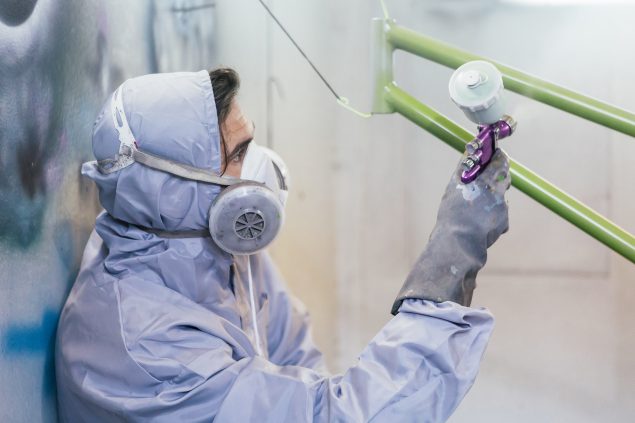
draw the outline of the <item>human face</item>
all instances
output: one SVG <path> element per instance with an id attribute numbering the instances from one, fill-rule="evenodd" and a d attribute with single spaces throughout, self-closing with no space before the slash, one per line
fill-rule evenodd
<path id="1" fill-rule="evenodd" d="M 254 123 L 245 116 L 238 102 L 234 99 L 230 107 L 230 111 L 226 119 L 220 124 L 223 142 L 225 143 L 226 149 L 222 149 L 222 168 L 226 168 L 224 174 L 231 177 L 240 178 L 243 161 L 248 147 L 254 136 L 255 127 Z"/>

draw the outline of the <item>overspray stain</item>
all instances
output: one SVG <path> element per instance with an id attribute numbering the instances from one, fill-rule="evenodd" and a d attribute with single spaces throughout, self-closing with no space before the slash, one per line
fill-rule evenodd
<path id="1" fill-rule="evenodd" d="M 0 21 L 8 26 L 18 26 L 24 23 L 30 17 L 34 10 L 38 0 L 4 0 L 0 8 Z"/>
<path id="2" fill-rule="evenodd" d="M 467 184 L 459 183 L 456 187 L 457 190 L 460 190 L 463 197 L 466 201 L 471 202 L 473 201 L 481 195 L 481 189 L 475 183 Z"/>

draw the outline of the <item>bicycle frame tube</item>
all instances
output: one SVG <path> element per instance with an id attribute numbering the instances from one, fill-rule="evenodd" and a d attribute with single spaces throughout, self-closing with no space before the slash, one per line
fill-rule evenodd
<path id="1" fill-rule="evenodd" d="M 392 80 L 392 56 L 395 49 L 401 49 L 444 65 L 455 68 L 470 60 L 487 60 L 396 25 L 393 20 L 373 19 L 374 48 L 375 93 L 373 113 L 398 113 L 432 134 L 460 152 L 464 152 L 465 144 L 474 138 L 473 134 L 428 106 L 420 102 L 398 87 Z M 510 159 L 512 185 L 635 264 L 635 237 L 601 215 L 514 160 Z M 635 115 L 629 112 L 539 79 L 490 60 L 503 74 L 505 88 L 629 135 L 635 136 Z"/>

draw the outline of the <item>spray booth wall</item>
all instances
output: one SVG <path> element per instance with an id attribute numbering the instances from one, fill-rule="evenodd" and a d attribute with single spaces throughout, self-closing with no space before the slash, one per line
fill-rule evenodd
<path id="1" fill-rule="evenodd" d="M 315 335 L 333 370 L 344 371 L 388 320 L 392 300 L 428 238 L 445 185 L 460 156 L 455 151 L 400 116 L 376 116 L 366 121 L 341 108 L 282 33 L 248 0 L 233 0 L 231 15 L 219 15 L 219 32 L 238 51 L 254 51 L 254 55 L 235 57 L 244 79 L 261 78 L 263 68 L 270 73 L 261 89 L 242 93 L 267 120 L 269 140 L 287 161 L 293 177 L 285 229 L 272 251 L 294 292 L 309 306 L 315 325 Z M 450 422 L 586 422 L 635 420 L 635 337 L 631 336 L 635 313 L 635 266 L 516 190 L 509 191 L 510 229 L 490 251 L 488 265 L 479 276 L 474 305 L 489 307 L 498 321 L 476 383 Z M 580 5 L 550 6 L 542 0 L 385 0 L 391 15 L 402 25 L 629 110 L 635 110 L 635 57 L 630 43 L 635 37 L 635 7 L 598 0 L 595 5 Z M 518 132 L 501 144 L 510 155 L 630 231 L 635 233 L 633 183 L 635 140 L 513 93 L 507 93 L 508 112 L 519 121 Z M 371 105 L 370 18 L 382 15 L 378 1 L 273 0 L 268 3 L 336 89 L 362 111 Z M 468 129 L 476 130 L 448 97 L 447 86 L 452 70 L 402 53 L 396 53 L 395 79 L 401 86 Z"/>
<path id="2" fill-rule="evenodd" d="M 54 333 L 59 312 L 78 270 L 81 254 L 99 209 L 94 185 L 80 176 L 80 163 L 92 159 L 90 139 L 92 124 L 107 95 L 126 78 L 151 72 L 208 68 L 214 56 L 214 9 L 209 7 L 198 8 L 211 1 L 116 1 L 27 0 L 0 2 L 0 380 L 0 422 L 56 421 L 53 359 Z"/>

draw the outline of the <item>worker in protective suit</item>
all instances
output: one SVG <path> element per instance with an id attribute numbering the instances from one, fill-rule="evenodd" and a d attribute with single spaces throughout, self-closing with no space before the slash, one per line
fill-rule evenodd
<path id="1" fill-rule="evenodd" d="M 231 69 L 206 72 L 147 75 L 126 81 L 108 100 L 94 126 L 93 149 L 97 161 L 83 164 L 82 173 L 96 182 L 104 212 L 98 216 L 83 257 L 81 269 L 61 315 L 57 335 L 56 364 L 60 421 L 66 422 L 112 422 L 135 421 L 170 422 L 369 422 L 438 422 L 447 420 L 473 383 L 494 322 L 488 310 L 469 307 L 477 272 L 485 264 L 487 248 L 507 229 L 507 206 L 503 196 L 510 183 L 506 156 L 499 151 L 488 168 L 473 183 L 462 185 L 455 170 L 441 203 L 437 224 L 427 245 L 392 306 L 393 317 L 361 353 L 356 364 L 338 376 L 329 375 L 312 340 L 306 311 L 289 293 L 264 248 L 280 227 L 287 186 L 287 171 L 279 157 L 251 141 L 253 126 L 241 113 L 234 97 L 239 82 Z"/>

